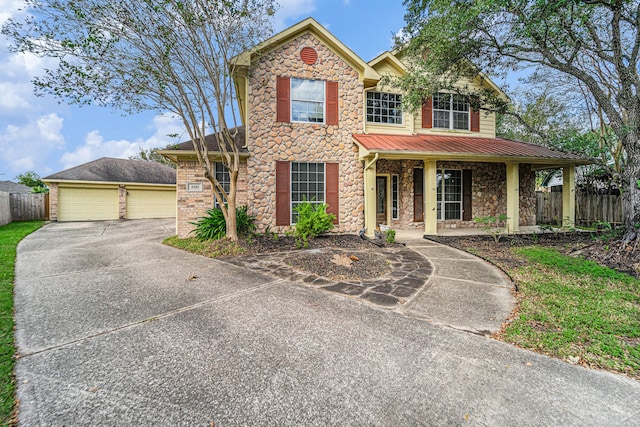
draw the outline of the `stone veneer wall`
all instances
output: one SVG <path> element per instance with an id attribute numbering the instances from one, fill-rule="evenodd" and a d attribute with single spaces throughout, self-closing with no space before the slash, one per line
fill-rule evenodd
<path id="1" fill-rule="evenodd" d="M 345 233 L 356 233 L 364 224 L 363 181 L 363 165 L 358 159 L 358 151 L 350 136 L 363 130 L 363 86 L 356 71 L 308 32 L 260 58 L 253 64 L 249 81 L 249 106 L 248 110 L 249 124 L 248 145 L 251 155 L 248 159 L 248 167 L 251 172 L 251 178 L 248 182 L 247 193 L 250 201 L 249 212 L 257 217 L 258 230 L 264 230 L 268 225 L 274 232 L 282 232 L 289 228 L 275 226 L 275 161 L 339 162 L 339 224 L 333 231 Z M 276 81 L 278 76 L 338 82 L 339 125 L 305 123 L 276 122 Z M 306 64 L 299 58 L 300 50 L 306 46 L 314 48 L 319 56 L 317 62 L 311 66 Z"/>
<path id="2" fill-rule="evenodd" d="M 506 165 L 502 163 L 458 162 L 437 162 L 437 169 L 467 169 L 472 171 L 472 217 L 492 216 L 506 213 Z M 414 201 L 413 182 L 414 168 L 423 168 L 424 162 L 410 160 L 400 161 L 378 160 L 376 167 L 376 174 L 399 174 L 399 208 L 400 214 L 398 220 L 392 220 L 392 227 L 403 230 L 420 229 L 424 228 L 424 222 L 413 222 L 413 199 Z M 524 226 L 535 225 L 535 210 L 536 206 L 535 185 L 535 173 L 530 166 L 523 164 L 520 168 L 520 218 L 519 223 Z M 450 221 L 438 221 L 438 228 L 465 228 L 479 227 L 474 221 Z"/>
<path id="3" fill-rule="evenodd" d="M 177 226 L 177 235 L 181 238 L 189 237 L 189 233 L 193 230 L 194 226 L 190 223 L 205 215 L 207 211 L 214 206 L 214 198 L 210 181 L 204 175 L 204 170 L 199 166 L 197 161 L 179 161 L 177 169 L 177 216 L 176 220 Z M 247 164 L 243 160 L 240 164 L 237 186 L 236 205 L 240 206 L 248 204 L 247 193 Z M 187 183 L 193 183 L 198 182 L 203 183 L 203 192 L 187 192 Z"/>
<path id="4" fill-rule="evenodd" d="M 119 215 L 119 219 L 122 219 L 121 220 L 126 218 L 126 205 L 127 193 L 125 185 L 121 184 L 118 187 Z"/>

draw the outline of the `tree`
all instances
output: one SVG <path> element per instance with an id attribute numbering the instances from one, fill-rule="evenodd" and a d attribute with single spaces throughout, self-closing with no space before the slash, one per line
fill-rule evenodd
<path id="1" fill-rule="evenodd" d="M 221 206 L 227 223 L 227 237 L 236 240 L 236 186 L 240 162 L 238 148 L 234 142 L 239 129 L 234 87 L 235 66 L 232 58 L 263 40 L 271 32 L 271 17 L 274 11 L 273 0 L 95 0 L 78 2 L 57 0 L 27 0 L 28 16 L 20 20 L 11 20 L 3 28 L 3 33 L 14 41 L 12 51 L 27 52 L 57 59 L 57 68 L 46 71 L 45 75 L 34 80 L 37 94 L 50 94 L 74 104 L 98 104 L 131 113 L 147 110 L 172 113 L 181 118 L 205 176 L 212 184 L 214 196 Z M 214 163 L 210 157 L 204 136 L 211 133 L 215 134 L 216 148 L 230 175 L 230 190 L 227 195 L 222 186 L 215 178 Z"/>
<path id="2" fill-rule="evenodd" d="M 168 146 L 164 148 L 160 148 L 156 147 L 155 148 L 145 149 L 141 148 L 139 152 L 135 155 L 128 158 L 135 160 L 140 160 L 161 163 L 176 169 L 176 164 L 162 156 L 158 151 L 166 149 L 172 149 L 177 148 L 175 144 Z"/>
<path id="3" fill-rule="evenodd" d="M 452 77 L 467 76 L 477 72 L 468 62 L 493 75 L 534 66 L 540 73 L 554 72 L 573 85 L 575 91 L 583 91 L 604 119 L 603 133 L 610 129 L 624 151 L 625 165 L 621 175 L 625 213 L 624 224 L 626 231 L 623 244 L 640 241 L 640 187 L 637 180 L 640 175 L 640 109 L 638 56 L 640 52 L 640 2 L 636 0 L 481 0 L 404 0 L 408 9 L 404 33 L 412 72 L 403 82 L 404 89 L 414 89 L 415 93 L 410 99 L 414 105 L 430 93 L 419 89 L 419 83 L 430 76 L 443 76 L 443 85 L 451 85 Z M 478 99 L 488 108 L 505 111 L 506 104 L 487 95 Z"/>
<path id="4" fill-rule="evenodd" d="M 28 171 L 18 175 L 14 178 L 18 181 L 18 183 L 26 186 L 31 187 L 33 193 L 45 193 L 49 191 L 48 186 L 42 181 L 40 177 L 36 172 L 32 171 Z"/>

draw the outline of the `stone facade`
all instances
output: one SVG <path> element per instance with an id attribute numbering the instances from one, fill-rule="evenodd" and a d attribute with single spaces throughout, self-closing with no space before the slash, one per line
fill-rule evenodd
<path id="1" fill-rule="evenodd" d="M 127 198 L 127 191 L 125 185 L 121 184 L 118 187 L 118 205 L 119 219 L 122 219 L 121 220 L 126 218 Z"/>
<path id="2" fill-rule="evenodd" d="M 179 237 L 184 238 L 189 236 L 189 234 L 194 227 L 191 223 L 204 216 L 208 210 L 213 208 L 214 204 L 214 197 L 210 181 L 205 177 L 203 169 L 199 166 L 197 161 L 187 161 L 183 160 L 178 162 L 177 173 L 177 186 L 176 190 L 177 206 L 177 233 Z M 248 205 L 247 192 L 247 162 L 240 162 L 239 172 L 237 185 L 236 206 Z M 188 184 L 197 183 L 202 184 L 202 191 L 187 191 Z"/>
<path id="3" fill-rule="evenodd" d="M 363 185 L 363 167 L 358 158 L 358 151 L 350 135 L 363 131 L 363 87 L 357 71 L 311 34 L 307 33 L 283 45 L 259 59 L 252 67 L 249 85 L 249 118 L 248 147 L 251 155 L 248 159 L 247 165 L 251 173 L 247 191 L 250 202 L 249 212 L 256 216 L 259 231 L 268 227 L 277 232 L 284 232 L 289 227 L 277 227 L 275 219 L 276 196 L 275 191 L 275 161 L 323 162 L 339 162 L 339 224 L 335 227 L 335 232 L 350 233 L 358 232 L 364 222 Z M 276 82 L 278 76 L 338 82 L 338 125 L 284 122 L 276 122 Z M 300 59 L 300 52 L 303 47 L 310 47 L 316 50 L 318 58 L 315 64 L 309 66 Z"/>

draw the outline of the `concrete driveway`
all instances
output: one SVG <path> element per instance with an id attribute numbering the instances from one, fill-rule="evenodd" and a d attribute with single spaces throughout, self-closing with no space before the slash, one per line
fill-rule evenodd
<path id="1" fill-rule="evenodd" d="M 218 426 L 255 425 L 351 425 L 355 426 L 444 425 L 640 425 L 640 384 L 622 376 L 574 366 L 476 335 L 352 300 L 331 293 L 255 273 L 245 269 L 162 246 L 162 239 L 173 234 L 173 222 L 165 220 L 50 224 L 26 238 L 19 247 L 15 293 L 18 354 L 16 373 L 20 403 L 20 426 L 128 425 L 147 426 L 171 425 Z"/>

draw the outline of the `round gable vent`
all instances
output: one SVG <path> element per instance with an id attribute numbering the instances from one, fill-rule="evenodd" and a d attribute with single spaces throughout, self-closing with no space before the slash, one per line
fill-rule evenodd
<path id="1" fill-rule="evenodd" d="M 300 53 L 300 57 L 302 61 L 306 64 L 311 65 L 315 64 L 318 58 L 318 56 L 316 50 L 310 47 L 305 47 L 301 49 Z"/>

